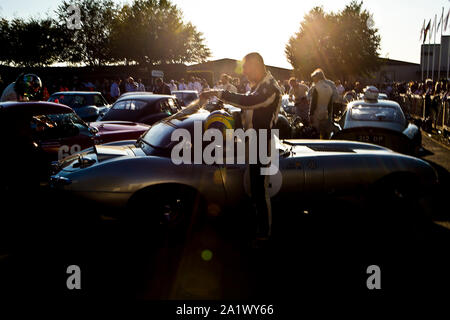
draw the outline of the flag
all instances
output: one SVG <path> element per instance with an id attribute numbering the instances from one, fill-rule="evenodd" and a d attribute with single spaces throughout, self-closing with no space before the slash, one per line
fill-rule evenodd
<path id="1" fill-rule="evenodd" d="M 450 12 L 450 7 L 448 11 L 448 12 L 444 20 L 444 32 L 447 28 L 448 23 Z"/>
<path id="2" fill-rule="evenodd" d="M 430 20 L 427 25 L 424 31 L 424 36 L 423 43 L 425 43 L 427 37 L 427 33 L 428 33 L 430 29 L 431 19 Z"/>
<path id="3" fill-rule="evenodd" d="M 436 30 L 438 30 L 440 26 L 443 19 L 443 13 L 442 11 L 441 17 L 437 26 Z"/>
<path id="4" fill-rule="evenodd" d="M 423 24 L 423 25 L 421 29 L 420 38 L 421 41 L 425 30 L 425 18 Z"/>

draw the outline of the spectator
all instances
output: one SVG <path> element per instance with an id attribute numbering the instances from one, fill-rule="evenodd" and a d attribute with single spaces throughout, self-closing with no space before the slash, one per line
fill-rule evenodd
<path id="1" fill-rule="evenodd" d="M 174 80 L 172 79 L 168 85 L 170 89 L 171 92 L 174 91 L 178 90 L 177 89 L 177 87 Z"/>
<path id="2" fill-rule="evenodd" d="M 233 93 L 237 93 L 237 88 L 232 84 L 230 82 L 231 77 L 230 76 L 226 74 L 222 74 L 221 77 L 222 89 Z"/>
<path id="3" fill-rule="evenodd" d="M 179 83 L 178 86 L 178 90 L 187 90 L 187 84 L 186 86 L 184 78 L 182 78 Z"/>
<path id="4" fill-rule="evenodd" d="M 345 89 L 340 80 L 337 80 L 336 85 L 337 92 L 340 97 L 342 97 L 345 91 Z"/>
<path id="5" fill-rule="evenodd" d="M 297 115 L 305 122 L 309 122 L 309 106 L 307 98 L 307 93 L 309 89 L 306 85 L 297 82 L 296 78 L 292 77 L 289 81 L 290 86 L 289 95 L 290 101 L 294 101 Z"/>
<path id="6" fill-rule="evenodd" d="M 202 91 L 205 91 L 210 90 L 210 89 L 209 85 L 205 79 L 203 79 L 201 83 L 202 87 Z"/>
<path id="7" fill-rule="evenodd" d="M 129 78 L 128 76 L 125 86 L 125 91 L 128 92 L 134 92 L 138 90 L 138 85 L 131 76 Z"/>
<path id="8" fill-rule="evenodd" d="M 120 95 L 120 83 L 122 82 L 120 78 L 116 78 L 111 85 L 110 90 L 110 94 L 111 98 L 115 101 Z"/>
<path id="9" fill-rule="evenodd" d="M 153 93 L 158 94 L 162 94 L 171 95 L 171 91 L 169 86 L 168 85 L 164 83 L 162 78 L 157 78 L 156 81 L 156 85 L 153 91 Z"/>
<path id="10" fill-rule="evenodd" d="M 330 127 L 330 123 L 332 112 L 333 90 L 328 81 L 326 81 L 325 75 L 321 69 L 316 69 L 311 75 L 312 80 L 314 84 L 309 91 L 311 99 L 310 106 L 310 120 L 312 125 L 319 133 L 321 139 L 328 138 Z"/>
<path id="11" fill-rule="evenodd" d="M 139 78 L 138 81 L 138 87 L 137 91 L 141 92 L 145 92 L 146 91 L 145 86 L 143 83 L 141 78 Z"/>

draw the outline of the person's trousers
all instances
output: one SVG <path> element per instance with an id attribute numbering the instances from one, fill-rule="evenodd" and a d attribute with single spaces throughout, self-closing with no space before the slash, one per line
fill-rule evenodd
<path id="1" fill-rule="evenodd" d="M 249 164 L 250 186 L 252 203 L 255 209 L 254 216 L 256 237 L 267 237 L 271 235 L 271 230 L 272 218 L 270 197 L 268 192 L 269 182 L 269 175 L 261 175 L 261 168 L 270 166 L 271 165 L 253 164 Z"/>

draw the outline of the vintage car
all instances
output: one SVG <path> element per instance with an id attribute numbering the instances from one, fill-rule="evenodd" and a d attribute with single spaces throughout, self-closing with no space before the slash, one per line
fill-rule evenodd
<path id="1" fill-rule="evenodd" d="M 178 226 L 189 220 L 189 216 L 199 205 L 197 200 L 213 213 L 226 212 L 228 208 L 238 208 L 249 199 L 249 185 L 248 166 L 232 160 L 234 155 L 225 155 L 232 161 L 208 165 L 204 160 L 197 164 L 182 163 L 175 164 L 171 154 L 180 141 L 172 141 L 172 135 L 176 129 L 186 129 L 194 139 L 185 145 L 184 153 L 197 149 L 201 151 L 210 146 L 203 141 L 198 145 L 194 128 L 202 125 L 210 113 L 202 109 L 188 114 L 186 109 L 153 125 L 138 141 L 125 141 L 95 146 L 60 161 L 54 168 L 51 184 L 53 190 L 67 196 L 75 197 L 89 203 L 109 207 L 102 213 L 118 218 L 149 219 L 148 223 Z M 319 140 L 276 140 L 278 171 L 270 176 L 269 191 L 273 201 L 287 205 L 293 214 L 305 204 L 316 198 L 318 204 L 328 203 L 328 197 L 373 197 L 372 202 L 389 207 L 385 201 L 389 196 L 417 200 L 418 196 L 412 194 L 435 184 L 437 179 L 434 169 L 426 162 L 417 158 L 397 153 L 380 146 L 360 142 Z M 404 214 L 414 216 L 409 210 L 399 210 L 397 219 Z M 395 220 L 395 215 L 388 215 L 389 219 Z M 381 210 L 377 213 L 382 216 L 385 211 Z"/>
<path id="2" fill-rule="evenodd" d="M 53 93 L 47 101 L 52 102 L 63 104 L 71 107 L 80 118 L 85 121 L 96 121 L 98 117 L 104 115 L 108 110 L 110 106 L 100 92 L 92 91 L 64 91 Z"/>
<path id="3" fill-rule="evenodd" d="M 129 122 L 97 122 L 86 124 L 70 107 L 50 102 L 5 102 L 0 104 L 1 137 L 3 146 L 8 149 L 7 145 L 12 149 L 8 151 L 15 155 L 14 149 L 20 154 L 29 152 L 39 158 L 45 168 L 51 161 L 61 159 L 67 156 L 98 144 L 121 140 L 136 139 L 148 129 L 146 125 Z M 5 159 L 12 163 L 17 161 L 9 157 Z"/>
<path id="4" fill-rule="evenodd" d="M 393 101 L 377 99 L 371 100 L 366 99 L 353 101 L 349 103 L 339 121 L 335 124 L 336 132 L 332 132 L 331 139 L 338 140 L 355 140 L 364 142 L 377 144 L 402 153 L 417 155 L 421 147 L 421 133 L 417 125 L 408 122 L 399 104 Z"/>
<path id="5" fill-rule="evenodd" d="M 142 93 L 137 92 L 124 95 L 119 98 L 105 115 L 98 120 L 103 121 L 130 121 L 142 123 L 150 125 L 179 111 L 181 107 L 175 97 L 169 95 L 165 95 Z"/>
<path id="6" fill-rule="evenodd" d="M 187 106 L 194 101 L 199 98 L 199 95 L 197 91 L 193 90 L 176 90 L 171 92 L 172 94 L 173 95 L 177 97 L 177 98 L 180 102 L 182 106 Z"/>

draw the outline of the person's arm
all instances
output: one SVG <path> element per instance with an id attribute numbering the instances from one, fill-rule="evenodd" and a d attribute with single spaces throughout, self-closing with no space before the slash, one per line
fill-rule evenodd
<path id="1" fill-rule="evenodd" d="M 276 98 L 277 94 L 276 89 L 271 86 L 262 86 L 255 92 L 248 95 L 244 94 L 237 93 L 233 93 L 228 91 L 220 91 L 217 93 L 217 97 L 224 102 L 245 110 L 252 110 L 266 107 L 273 103 Z"/>
<path id="2" fill-rule="evenodd" d="M 315 111 L 317 106 L 317 90 L 314 89 L 316 88 L 312 88 L 308 93 L 310 93 L 311 100 L 310 109 L 310 117 L 313 117 Z"/>

